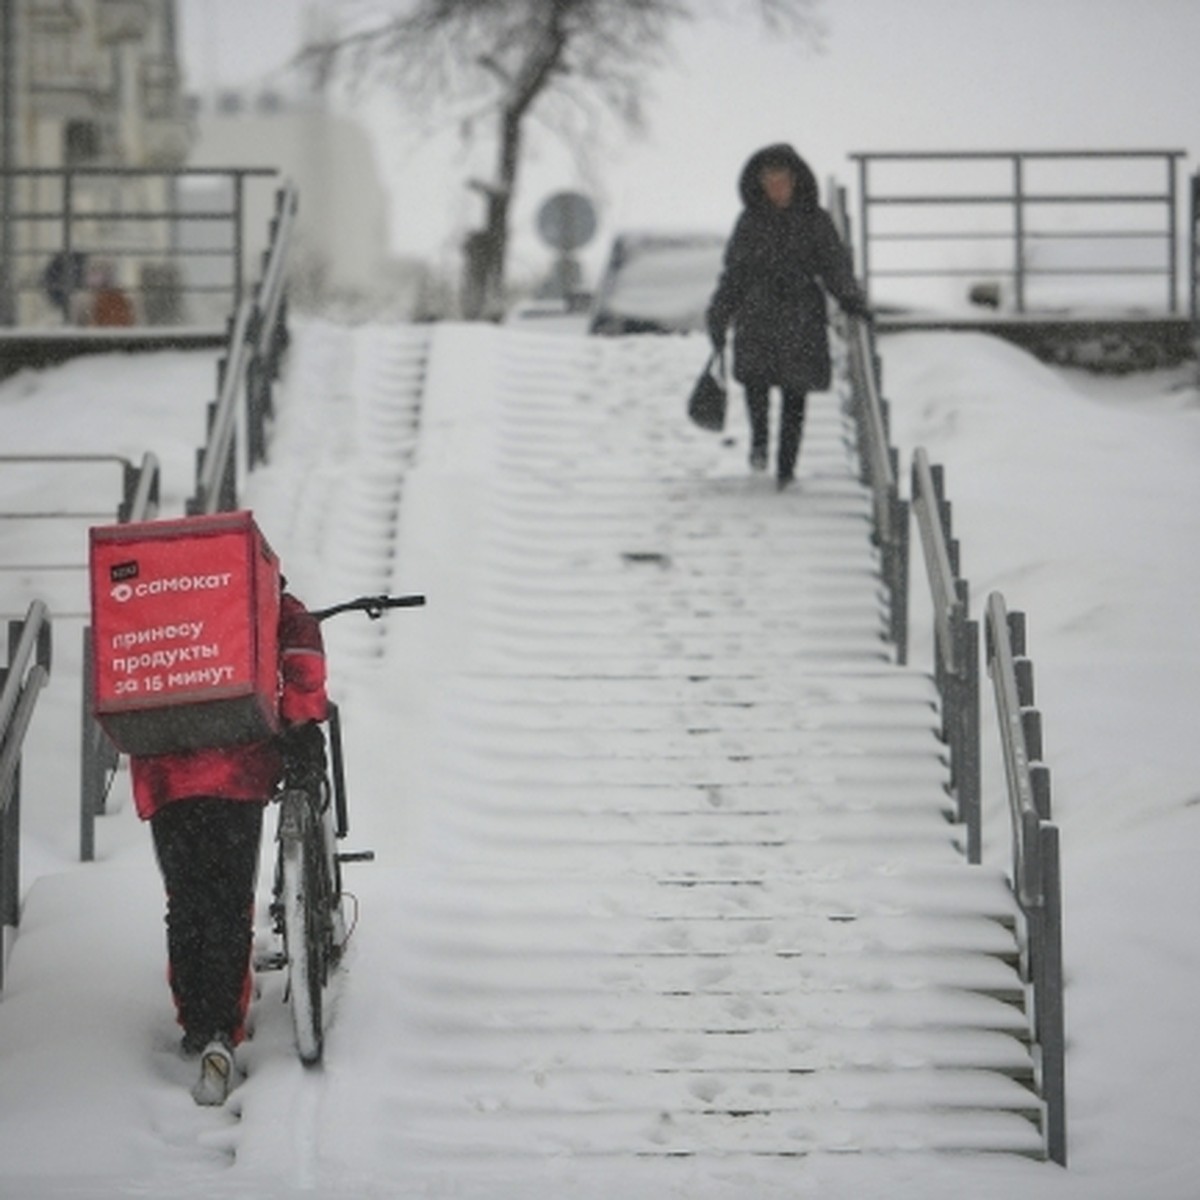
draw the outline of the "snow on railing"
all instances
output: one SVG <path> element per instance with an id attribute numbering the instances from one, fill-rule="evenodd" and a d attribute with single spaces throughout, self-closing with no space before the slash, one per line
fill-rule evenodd
<path id="1" fill-rule="evenodd" d="M 209 407 L 207 443 L 199 454 L 195 492 L 186 507 L 192 516 L 236 509 L 239 471 L 243 474 L 266 457 L 266 423 L 273 413 L 271 386 L 278 374 L 280 360 L 287 343 L 286 320 L 286 265 L 298 202 L 297 188 L 290 184 L 278 192 L 268 248 L 264 253 L 262 276 L 251 295 L 242 299 L 230 319 L 227 355 L 218 363 L 218 400 Z M 237 446 L 240 425 L 245 443 L 244 460 L 240 463 Z"/>
<path id="2" fill-rule="evenodd" d="M 0 989 L 3 985 L 8 930 L 17 928 L 20 917 L 20 771 L 23 742 L 41 689 L 48 680 L 51 660 L 51 627 L 48 611 L 43 601 L 35 600 L 30 604 L 25 620 L 8 622 L 8 665 L 0 670 L 0 939 Z"/>

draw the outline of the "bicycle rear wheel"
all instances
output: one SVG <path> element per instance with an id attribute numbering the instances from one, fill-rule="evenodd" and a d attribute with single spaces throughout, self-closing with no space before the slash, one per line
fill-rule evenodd
<path id="1" fill-rule="evenodd" d="M 285 796 L 284 828 L 281 833 L 280 862 L 283 932 L 288 978 L 288 992 L 298 1053 L 305 1065 L 320 1063 L 323 1053 L 323 990 L 329 971 L 328 921 L 329 885 L 326 865 L 316 841 L 316 834 L 307 798 L 302 795 L 294 799 Z"/>

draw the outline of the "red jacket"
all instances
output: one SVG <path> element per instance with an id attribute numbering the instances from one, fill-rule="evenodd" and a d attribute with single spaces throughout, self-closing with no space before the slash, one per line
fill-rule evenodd
<path id="1" fill-rule="evenodd" d="M 135 807 L 141 819 L 149 819 L 162 805 L 178 799 L 199 796 L 216 796 L 229 799 L 264 802 L 271 797 L 282 777 L 283 760 L 273 739 L 230 746 L 151 756 L 130 756 Z M 326 668 L 320 625 L 296 598 L 286 592 L 282 595 L 279 627 L 280 681 L 279 710 L 285 725 L 327 719 Z"/>

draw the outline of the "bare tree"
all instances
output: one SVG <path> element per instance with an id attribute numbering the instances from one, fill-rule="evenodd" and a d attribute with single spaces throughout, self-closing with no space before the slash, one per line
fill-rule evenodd
<path id="1" fill-rule="evenodd" d="M 307 44 L 301 59 L 315 70 L 319 83 L 335 79 L 390 84 L 411 103 L 434 105 L 465 102 L 496 123 L 496 158 L 492 178 L 468 182 L 485 200 L 483 227 L 469 235 L 465 247 L 463 310 L 468 317 L 495 316 L 502 300 L 509 236 L 509 213 L 518 180 L 526 123 L 533 110 L 558 102 L 583 107 L 598 105 L 632 127 L 640 124 L 647 77 L 666 55 L 672 26 L 703 14 L 752 16 L 773 30 L 813 38 L 820 35 L 816 11 L 819 0 L 609 0 L 339 0 L 333 34 Z"/>

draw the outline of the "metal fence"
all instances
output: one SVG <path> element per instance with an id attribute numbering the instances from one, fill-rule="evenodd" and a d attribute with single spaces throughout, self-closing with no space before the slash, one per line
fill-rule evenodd
<path id="1" fill-rule="evenodd" d="M 225 314 L 240 304 L 246 285 L 246 266 L 254 254 L 246 232 L 262 224 L 257 218 L 270 200 L 262 185 L 279 174 L 272 168 L 187 168 L 172 170 L 94 168 L 19 168 L 0 172 L 0 313 L 17 326 L 133 325 L 138 326 L 220 325 Z"/>
<path id="2" fill-rule="evenodd" d="M 1012 291 L 1008 307 L 1021 314 L 1029 310 L 1033 285 L 1039 285 L 1042 305 L 1058 303 L 1066 294 L 1076 301 L 1117 303 L 1134 277 L 1153 283 L 1165 312 L 1177 313 L 1180 260 L 1177 167 L 1183 150 L 1116 150 L 1112 151 L 866 152 L 851 154 L 858 167 L 861 274 L 873 299 L 883 280 L 968 280 L 977 285 L 976 303 L 999 306 L 1001 281 Z"/>
<path id="3" fill-rule="evenodd" d="M 8 622 L 8 665 L 0 670 L 0 927 L 16 928 L 20 920 L 20 832 L 21 760 L 23 743 L 39 694 L 49 677 L 51 661 L 51 626 L 47 609 L 40 600 L 31 604 L 24 620 Z M 4 939 L 0 936 L 0 988 L 4 979 Z"/>

